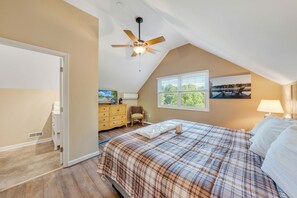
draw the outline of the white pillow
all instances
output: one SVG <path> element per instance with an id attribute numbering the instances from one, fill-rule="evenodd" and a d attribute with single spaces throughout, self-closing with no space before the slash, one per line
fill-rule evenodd
<path id="1" fill-rule="evenodd" d="M 258 130 L 253 139 L 253 142 L 250 148 L 251 151 L 263 157 L 264 158 L 271 144 L 280 134 L 283 131 L 289 126 L 293 123 L 289 121 L 288 120 L 279 118 L 274 118 L 276 119 L 270 119 L 265 122 Z"/>
<path id="2" fill-rule="evenodd" d="M 297 125 L 292 125 L 285 130 L 271 145 L 270 149 L 268 151 L 265 159 L 261 168 L 267 174 L 274 180 L 277 185 L 281 187 L 284 192 L 289 196 L 293 198 L 297 196 Z"/>
<path id="3" fill-rule="evenodd" d="M 269 121 L 268 120 L 276 118 L 276 119 L 279 118 L 273 115 L 270 115 L 264 118 L 257 124 L 256 125 L 250 132 L 252 135 L 255 135 L 261 126 L 265 123 L 267 122 L 265 121 Z"/>

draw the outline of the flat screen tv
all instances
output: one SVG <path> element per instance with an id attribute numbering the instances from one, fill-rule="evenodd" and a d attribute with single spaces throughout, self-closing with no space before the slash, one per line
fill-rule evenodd
<path id="1" fill-rule="evenodd" d="M 116 104 L 117 102 L 117 91 L 109 90 L 98 90 L 98 103 L 101 104 Z"/>

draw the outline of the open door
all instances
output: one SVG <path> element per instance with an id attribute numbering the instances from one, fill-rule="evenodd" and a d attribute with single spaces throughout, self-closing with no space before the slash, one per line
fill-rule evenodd
<path id="1" fill-rule="evenodd" d="M 63 143 L 64 127 L 64 112 L 63 106 L 64 102 L 63 97 L 63 65 L 64 67 L 63 63 L 64 59 L 62 58 L 60 58 L 60 121 L 61 125 L 60 138 L 60 164 L 63 164 Z"/>

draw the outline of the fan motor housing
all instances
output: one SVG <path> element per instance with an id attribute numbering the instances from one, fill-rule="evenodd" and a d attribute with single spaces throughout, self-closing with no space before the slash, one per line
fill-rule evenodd
<path id="1" fill-rule="evenodd" d="M 141 17 L 137 17 L 136 20 L 137 23 L 142 23 L 143 22 L 143 18 Z"/>

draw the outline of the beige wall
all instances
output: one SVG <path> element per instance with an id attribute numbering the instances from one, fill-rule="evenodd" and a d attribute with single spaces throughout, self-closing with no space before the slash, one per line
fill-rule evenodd
<path id="1" fill-rule="evenodd" d="M 187 44 L 171 51 L 168 54 L 152 74 L 146 82 L 139 92 L 139 97 L 138 104 L 143 105 L 147 113 L 151 117 L 147 119 L 150 122 L 157 122 L 173 118 L 183 119 L 216 125 L 233 128 L 250 130 L 265 114 L 256 111 L 258 105 L 261 99 L 277 99 L 282 100 L 282 87 L 278 84 L 273 82 L 251 72 L 252 78 L 252 99 L 210 99 L 210 105 L 209 112 L 204 112 L 184 110 L 179 110 L 159 108 L 157 106 L 157 82 L 156 78 L 164 76 L 203 70 L 209 70 L 210 77 L 218 77 L 222 76 L 246 74 L 250 72 L 232 63 L 191 45 Z"/>
<path id="2" fill-rule="evenodd" d="M 72 160 L 98 150 L 97 143 L 97 134 L 98 126 L 97 119 L 98 115 L 97 108 L 98 65 L 98 20 L 61 0 L 0 0 L 0 37 L 18 41 L 46 48 L 68 53 L 70 58 L 69 63 L 69 144 L 70 148 L 69 153 L 70 160 Z"/>
<path id="3" fill-rule="evenodd" d="M 283 105 L 286 117 L 296 119 L 297 117 L 297 101 L 297 83 L 291 83 L 293 84 L 284 85 L 283 88 Z"/>
<path id="4" fill-rule="evenodd" d="M 127 104 L 127 121 L 130 122 L 130 107 L 132 106 L 136 106 L 138 105 L 138 101 L 137 99 L 133 100 L 135 99 L 132 100 L 132 99 L 127 100 L 123 99 L 122 103 L 125 104 Z M 123 98 L 123 94 L 125 93 L 122 92 L 117 92 L 119 93 L 118 98 L 119 100 L 119 98 Z"/>
<path id="5" fill-rule="evenodd" d="M 1 122 L 0 126 L 1 136 L 0 143 L 0 147 L 8 146 L 22 143 L 39 139 L 51 138 L 52 123 L 51 125 L 51 115 L 52 103 L 55 101 L 59 101 L 59 90 L 18 89 L 0 89 L 0 122 Z M 29 138 L 29 133 L 33 132 L 43 132 L 43 136 L 35 138 Z"/>
<path id="6" fill-rule="evenodd" d="M 283 85 L 282 89 L 283 105 L 284 111 L 286 116 L 287 116 L 291 117 L 292 111 L 292 98 L 291 89 L 291 85 Z"/>

